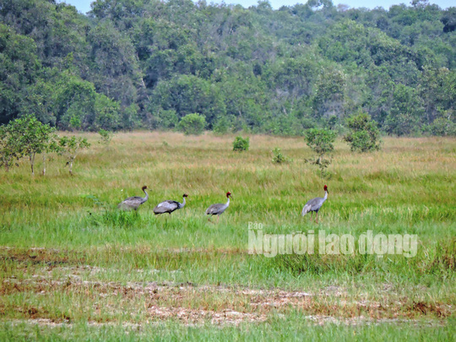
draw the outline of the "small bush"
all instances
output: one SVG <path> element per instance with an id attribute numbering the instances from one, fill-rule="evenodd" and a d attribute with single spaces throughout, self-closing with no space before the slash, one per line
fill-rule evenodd
<path id="1" fill-rule="evenodd" d="M 334 150 L 333 142 L 334 143 L 337 136 L 334 131 L 327 130 L 319 128 L 313 128 L 306 131 L 305 135 L 305 139 L 308 146 L 319 155 L 321 155 L 330 152 Z"/>
<path id="2" fill-rule="evenodd" d="M 337 136 L 336 132 L 329 130 L 314 128 L 306 131 L 305 138 L 307 145 L 317 154 L 312 158 L 304 161 L 317 166 L 318 166 L 320 171 L 319 176 L 323 178 L 329 179 L 331 177 L 331 173 L 327 169 L 331 163 L 331 159 L 326 158 L 328 153 L 334 150 L 333 144 Z"/>
<path id="3" fill-rule="evenodd" d="M 114 133 L 103 129 L 100 129 L 98 133 L 100 134 L 100 139 L 99 143 L 102 144 L 106 145 L 104 146 L 109 146 L 110 143 L 113 137 Z"/>
<path id="4" fill-rule="evenodd" d="M 291 159 L 282 153 L 280 148 L 277 147 L 272 150 L 273 155 L 272 162 L 278 164 L 287 163 L 291 161 Z"/>
<path id="5" fill-rule="evenodd" d="M 449 119 L 447 118 L 442 117 L 435 119 L 432 124 L 429 125 L 428 128 L 431 134 L 437 136 L 455 136 L 456 134 L 456 124 Z"/>
<path id="6" fill-rule="evenodd" d="M 180 131 L 184 132 L 184 134 L 189 135 L 198 135 L 202 134 L 206 125 L 206 121 L 204 116 L 196 113 L 192 113 L 194 114 L 189 114 L 182 118 L 179 123 L 178 127 Z"/>
<path id="7" fill-rule="evenodd" d="M 240 136 L 237 136 L 234 141 L 233 144 L 233 151 L 240 151 L 238 152 L 247 151 L 249 148 L 249 138 L 245 138 L 245 139 Z"/>
<path id="8" fill-rule="evenodd" d="M 376 122 L 372 120 L 368 114 L 363 112 L 359 112 L 359 113 L 347 119 L 347 124 L 350 131 L 343 139 L 350 144 L 352 151 L 367 152 L 378 150 L 380 149 L 380 138 L 379 140 L 380 133 Z"/>

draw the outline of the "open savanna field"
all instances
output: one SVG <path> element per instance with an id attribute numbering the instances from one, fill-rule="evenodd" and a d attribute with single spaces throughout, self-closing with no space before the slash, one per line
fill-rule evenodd
<path id="1" fill-rule="evenodd" d="M 8 173 L 0 169 L 0 340 L 243 340 L 386 340 L 454 340 L 456 328 L 456 138 L 385 138 L 382 151 L 368 154 L 352 153 L 345 143 L 337 141 L 329 171 L 332 177 L 322 180 L 315 166 L 304 161 L 313 155 L 302 138 L 285 138 L 254 135 L 250 137 L 250 150 L 242 153 L 232 151 L 233 136 L 186 136 L 176 133 L 137 132 L 116 134 L 108 147 L 98 143 L 99 134 L 83 134 L 93 145 L 78 154 L 71 177 L 61 156 L 53 156 L 45 176 L 32 176 L 26 159 Z M 249 222 L 263 227 L 264 234 L 285 234 L 323 230 L 328 234 L 350 234 L 357 238 L 370 229 L 375 234 L 417 234 L 418 240 L 416 256 L 361 254 L 358 249 L 347 255 L 309 254 L 278 255 L 272 258 L 248 254 Z M 303 205 L 311 198 L 322 197 L 325 183 L 329 189 L 329 197 L 320 211 L 318 224 L 300 215 Z M 136 212 L 120 212 L 115 208 L 128 196 L 144 196 L 140 188 L 144 185 L 149 187 L 149 200 Z M 189 194 L 186 206 L 170 215 L 154 216 L 152 209 L 164 199 L 182 200 L 182 193 Z M 209 204 L 226 202 L 226 191 L 234 194 L 230 205 L 217 224 L 209 223 L 204 213 Z M 293 160 L 286 164 L 272 164 L 272 151 L 276 147 Z"/>

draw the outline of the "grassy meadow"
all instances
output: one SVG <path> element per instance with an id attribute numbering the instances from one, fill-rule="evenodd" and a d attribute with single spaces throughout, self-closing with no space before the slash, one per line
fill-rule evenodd
<path id="1" fill-rule="evenodd" d="M 272 340 L 340 340 L 345 341 L 452 340 L 456 332 L 456 138 L 385 138 L 382 151 L 368 154 L 352 153 L 345 143 L 337 141 L 328 179 L 321 179 L 315 166 L 304 162 L 313 155 L 302 138 L 285 138 L 257 135 L 250 136 L 250 150 L 242 153 L 232 151 L 233 136 L 186 136 L 176 133 L 137 132 L 116 134 L 108 147 L 98 143 L 99 134 L 83 134 L 93 145 L 78 154 L 71 177 L 60 156 L 52 156 L 45 176 L 31 175 L 26 159 L 8 173 L 0 169 L 0 340 Z M 262 224 L 265 234 L 285 234 L 323 230 L 328 234 L 350 234 L 357 237 L 369 230 L 377 234 L 416 234 L 418 239 L 417 255 L 411 258 L 400 255 L 365 255 L 356 251 L 349 255 L 304 254 L 280 255 L 273 258 L 248 254 L 248 223 Z M 329 197 L 320 212 L 318 224 L 300 215 L 303 205 L 311 198 L 322 197 L 325 183 L 329 189 Z M 136 213 L 116 211 L 117 204 L 129 196 L 144 196 L 140 188 L 145 184 L 149 189 L 149 199 Z M 169 215 L 154 216 L 152 208 L 165 199 L 182 200 L 182 193 L 189 194 L 186 207 Z M 209 223 L 204 213 L 209 204 L 226 202 L 226 191 L 234 194 L 230 205 L 217 224 Z M 272 149 L 276 147 L 293 160 L 289 164 L 272 164 Z"/>

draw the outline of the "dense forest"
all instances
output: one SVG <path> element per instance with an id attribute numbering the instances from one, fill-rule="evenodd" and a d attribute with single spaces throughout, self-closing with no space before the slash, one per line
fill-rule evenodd
<path id="1" fill-rule="evenodd" d="M 88 15 L 80 14 L 73 6 L 51 0 L 0 0 L 0 124 L 32 113 L 40 121 L 64 130 L 175 129 L 183 116 L 193 113 L 204 115 L 208 129 L 220 132 L 241 130 L 284 135 L 299 135 L 306 129 L 318 126 L 340 129 L 352 114 L 363 112 L 370 114 L 384 133 L 393 135 L 456 134 L 456 6 L 444 10 L 423 0 L 414 0 L 408 5 L 395 5 L 388 9 L 351 9 L 344 5 L 334 6 L 331 0 L 310 0 L 306 3 L 274 10 L 266 0 L 246 9 L 239 5 L 209 4 L 205 1 L 177 0 L 95 0 Z"/>

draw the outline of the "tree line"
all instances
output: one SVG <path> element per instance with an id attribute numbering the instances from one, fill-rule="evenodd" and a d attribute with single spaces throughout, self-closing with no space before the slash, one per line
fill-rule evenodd
<path id="1" fill-rule="evenodd" d="M 42 174 L 45 175 L 48 156 L 54 154 L 64 155 L 71 176 L 73 173 L 72 168 L 78 152 L 91 146 L 86 138 L 66 135 L 60 136 L 56 134 L 56 128 L 40 122 L 31 114 L 12 120 L 7 124 L 0 126 L 0 168 L 3 167 L 8 173 L 12 166 L 19 166 L 18 161 L 24 157 L 29 160 L 32 175 L 35 175 L 36 157 L 42 155 Z M 342 138 L 351 145 L 351 150 L 361 152 L 372 152 L 380 149 L 381 141 L 379 136 L 380 132 L 375 121 L 366 113 L 360 112 L 347 120 L 349 133 Z M 314 157 L 304 160 L 320 167 L 320 175 L 324 178 L 330 176 L 326 169 L 332 161 L 326 156 L 335 149 L 333 145 L 338 135 L 335 131 L 323 128 L 312 128 L 305 131 L 305 139 L 308 146 L 316 153 Z M 180 123 L 185 134 L 201 134 L 204 127 L 204 117 L 195 113 L 184 117 Z M 249 138 L 244 138 L 237 136 L 233 142 L 233 151 L 243 152 L 249 150 Z M 274 155 L 272 161 L 278 164 L 290 162 L 292 160 L 285 156 L 278 147 L 272 151 Z M 113 137 L 113 132 L 99 129 L 100 143 L 108 147 Z"/>
<path id="2" fill-rule="evenodd" d="M 303 135 L 306 130 L 321 127 L 342 133 L 347 128 L 356 113 L 367 113 L 383 133 L 394 135 L 456 135 L 455 103 L 456 95 L 456 6 L 444 10 L 423 0 L 413 0 L 409 6 L 402 4 L 385 9 L 348 8 L 345 4 L 336 6 L 329 0 L 310 0 L 305 3 L 273 10 L 268 0 L 250 7 L 183 0 L 95 0 L 88 15 L 79 14 L 73 6 L 51 0 L 0 0 L 0 124 L 6 124 L 14 119 L 32 115 L 41 122 L 61 130 L 113 131 L 140 128 L 169 130 L 186 128 L 191 120 L 204 122 L 204 128 L 220 133 L 243 130 L 248 132 L 287 135 Z"/>

